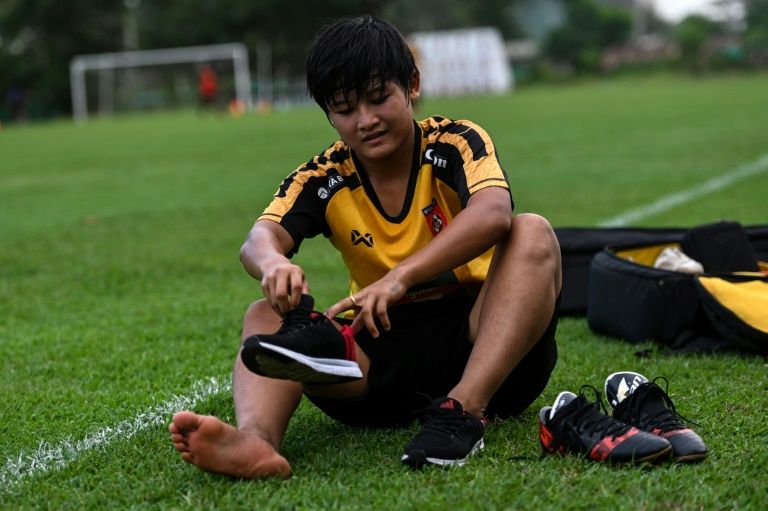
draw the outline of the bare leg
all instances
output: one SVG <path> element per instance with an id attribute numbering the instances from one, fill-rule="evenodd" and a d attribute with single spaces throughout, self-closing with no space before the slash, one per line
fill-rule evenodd
<path id="1" fill-rule="evenodd" d="M 236 428 L 212 416 L 203 416 L 186 411 L 175 414 L 169 427 L 171 439 L 183 460 L 193 464 L 204 470 L 242 478 L 257 478 L 273 476 L 288 477 L 291 472 L 289 462 L 278 452 L 289 421 L 300 401 L 302 394 L 302 383 L 262 377 L 248 370 L 243 364 L 238 353 L 233 370 L 233 394 L 237 424 Z M 264 300 L 251 305 L 244 318 L 243 339 L 258 333 L 273 332 L 279 328 L 280 319 Z M 367 391 L 367 382 L 363 380 L 344 384 L 307 387 L 305 390 L 315 395 L 340 398 L 356 397 Z M 358 347 L 357 356 L 363 373 L 367 374 L 369 360 Z"/>
<path id="2" fill-rule="evenodd" d="M 468 412 L 482 417 L 492 396 L 510 373 L 528 352 L 544 332 L 551 319 L 556 299 L 561 287 L 561 266 L 559 246 L 555 235 L 547 220 L 537 215 L 525 214 L 514 217 L 509 237 L 496 246 L 488 276 L 470 316 L 470 338 L 474 340 L 474 345 L 461 380 L 448 394 L 459 401 Z"/>
<path id="3" fill-rule="evenodd" d="M 302 394 L 301 383 L 265 378 L 250 372 L 242 363 L 238 354 L 233 371 L 233 394 L 238 425 L 238 429 L 212 416 L 202 416 L 186 411 L 175 414 L 169 427 L 172 442 L 184 461 L 194 464 L 204 470 L 236 477 L 251 478 L 274 476 L 288 477 L 291 471 L 289 463 L 277 452 L 291 416 L 298 405 Z M 281 320 L 264 301 L 253 303 L 248 310 L 244 320 L 243 339 L 255 333 L 277 331 Z"/>

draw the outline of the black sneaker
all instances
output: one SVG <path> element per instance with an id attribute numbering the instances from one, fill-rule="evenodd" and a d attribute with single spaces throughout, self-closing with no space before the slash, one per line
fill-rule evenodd
<path id="1" fill-rule="evenodd" d="M 653 382 L 636 372 L 616 372 L 606 378 L 605 387 L 609 402 L 614 409 L 613 416 L 617 419 L 664 438 L 672 444 L 672 460 L 682 462 L 702 461 L 707 455 L 707 448 L 700 436 L 686 426 L 682 417 L 678 414 L 670 397 L 655 381 L 663 378 L 656 378 Z"/>
<path id="2" fill-rule="evenodd" d="M 462 466 L 467 462 L 468 458 L 484 447 L 483 436 L 485 428 L 485 421 L 479 417 L 463 411 L 462 405 L 457 401 L 451 398 L 444 397 L 432 401 L 431 405 L 426 409 L 422 426 L 420 431 L 406 447 L 401 460 L 412 467 L 419 468 L 428 463 L 439 465 L 455 465 Z"/>
<path id="3" fill-rule="evenodd" d="M 330 320 L 321 313 L 313 311 L 314 301 L 312 297 L 306 294 L 301 297 L 300 305 L 286 314 L 281 327 L 277 333 L 269 335 L 258 334 L 247 338 L 243 344 L 241 358 L 245 366 L 254 373 L 272 378 L 292 380 L 310 384 L 329 384 L 346 382 L 362 378 L 362 373 L 355 359 L 355 344 L 351 329 L 344 324 L 340 332 Z"/>
<path id="4" fill-rule="evenodd" d="M 641 431 L 636 428 L 618 421 L 600 412 L 601 399 L 598 391 L 594 389 L 597 398 L 595 402 L 589 402 L 583 394 L 577 395 L 566 391 L 559 394 L 553 406 L 542 408 L 539 415 L 539 439 L 546 453 L 579 453 L 594 461 L 603 461 L 611 463 L 627 463 L 631 464 L 650 463 L 667 456 L 671 451 L 670 443 L 663 438 Z"/>

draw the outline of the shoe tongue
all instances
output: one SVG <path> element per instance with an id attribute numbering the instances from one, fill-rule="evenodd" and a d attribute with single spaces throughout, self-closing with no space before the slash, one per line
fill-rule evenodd
<path id="1" fill-rule="evenodd" d="M 572 401 L 577 397 L 574 393 L 567 391 L 562 391 L 557 397 L 551 409 L 550 414 L 550 419 L 561 409 Z"/>
<path id="2" fill-rule="evenodd" d="M 295 329 L 309 324 L 313 319 L 312 313 L 313 315 L 314 300 L 312 296 L 306 294 L 302 294 L 299 305 L 295 308 L 289 311 L 284 318 L 280 330 L 281 332 Z"/>
<path id="3" fill-rule="evenodd" d="M 306 294 L 302 294 L 300 300 L 300 304 L 299 302 L 298 308 L 304 309 L 311 312 L 314 308 L 314 298 L 310 295 Z"/>
<path id="4" fill-rule="evenodd" d="M 620 403 L 630 395 L 642 384 L 648 382 L 648 379 L 641 374 L 627 371 L 614 373 L 607 378 L 605 384 L 605 393 L 611 406 L 615 408 Z"/>
<path id="5" fill-rule="evenodd" d="M 664 399 L 665 393 L 662 389 L 655 384 L 653 384 L 648 386 L 645 396 L 643 396 L 643 407 L 646 414 L 653 415 L 668 409 Z"/>

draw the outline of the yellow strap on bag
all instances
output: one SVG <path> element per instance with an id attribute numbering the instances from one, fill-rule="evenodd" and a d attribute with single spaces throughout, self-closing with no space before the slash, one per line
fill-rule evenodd
<path id="1" fill-rule="evenodd" d="M 716 277 L 699 277 L 699 281 L 703 287 L 725 307 L 729 309 L 743 321 L 758 330 L 768 334 L 768 282 L 761 280 L 753 280 L 742 282 L 732 282 Z"/>

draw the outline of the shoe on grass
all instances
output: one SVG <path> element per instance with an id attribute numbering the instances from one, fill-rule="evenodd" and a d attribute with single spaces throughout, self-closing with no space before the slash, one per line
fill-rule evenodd
<path id="1" fill-rule="evenodd" d="M 331 384 L 352 381 L 362 378 L 362 373 L 355 359 L 355 344 L 351 329 L 346 325 L 342 326 L 340 331 L 323 313 L 313 311 L 314 299 L 309 295 L 303 294 L 298 307 L 287 313 L 279 330 L 274 334 L 259 334 L 248 337 L 243 344 L 241 352 L 241 359 L 247 368 L 257 374 L 273 378 L 291 380 L 309 384 Z"/>
<path id="2" fill-rule="evenodd" d="M 605 391 L 613 410 L 613 417 L 643 430 L 664 438 L 672 444 L 672 460 L 680 462 L 694 462 L 703 460 L 707 454 L 707 448 L 700 436 L 686 425 L 683 418 L 678 414 L 673 403 L 666 390 L 662 389 L 655 381 L 662 380 L 668 383 L 665 378 L 657 378 L 651 381 L 639 373 L 625 371 L 613 373 L 606 378 Z"/>
<path id="3" fill-rule="evenodd" d="M 669 456 L 671 449 L 670 443 L 663 438 L 640 430 L 604 414 L 600 411 L 602 401 L 597 390 L 594 389 L 597 399 L 592 403 L 581 393 L 577 395 L 569 391 L 562 392 L 558 395 L 553 405 L 542 408 L 539 414 L 539 439 L 546 453 L 571 453 L 585 455 L 589 460 L 619 464 L 630 464 L 651 463 Z"/>
<path id="4" fill-rule="evenodd" d="M 429 407 L 425 411 L 422 427 L 419 432 L 407 446 L 401 459 L 405 464 L 419 469 L 427 463 L 444 466 L 463 466 L 473 454 L 484 448 L 483 436 L 485 429 L 485 420 L 481 418 L 464 411 L 462 405 L 455 399 L 444 397 L 433 400 Z"/>

